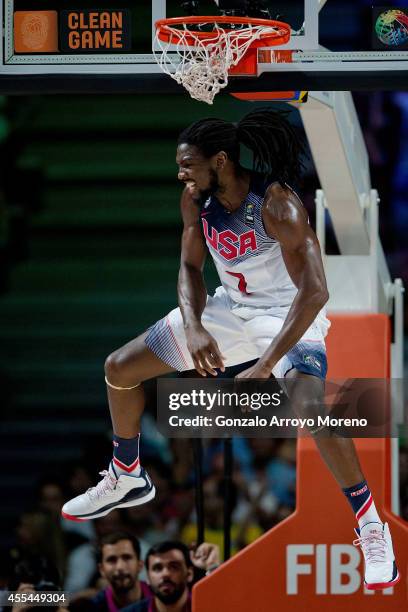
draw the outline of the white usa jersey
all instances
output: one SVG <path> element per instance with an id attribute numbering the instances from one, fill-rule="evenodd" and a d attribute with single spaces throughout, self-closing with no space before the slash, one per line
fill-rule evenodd
<path id="1" fill-rule="evenodd" d="M 202 208 L 201 217 L 205 240 L 213 259 L 223 286 L 232 302 L 231 306 L 236 313 L 244 318 L 251 317 L 252 308 L 273 312 L 279 316 L 285 316 L 297 293 L 297 289 L 290 277 L 284 262 L 279 242 L 267 235 L 262 218 L 262 208 L 266 191 L 271 182 L 266 182 L 265 177 L 252 173 L 248 195 L 238 210 L 232 213 L 226 210 L 214 196 L 210 197 Z M 325 316 L 325 308 L 319 314 L 318 318 L 325 328 L 330 325 Z"/>
<path id="2" fill-rule="evenodd" d="M 269 185 L 261 175 L 252 174 L 250 183 L 249 192 L 239 209 L 230 214 L 213 195 L 206 202 L 201 212 L 204 236 L 218 272 L 222 285 L 234 303 L 261 308 L 289 308 L 298 290 L 289 275 L 282 256 L 280 244 L 266 233 L 262 218 L 262 208 L 266 190 Z"/>

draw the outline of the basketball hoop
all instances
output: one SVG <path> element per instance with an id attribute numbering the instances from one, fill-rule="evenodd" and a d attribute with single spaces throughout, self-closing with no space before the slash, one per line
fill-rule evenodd
<path id="1" fill-rule="evenodd" d="M 228 74 L 257 75 L 257 50 L 261 47 L 269 47 L 286 44 L 290 37 L 290 25 L 273 20 L 245 17 L 215 16 L 188 16 L 160 20 L 155 23 L 156 33 L 153 49 L 154 57 L 162 70 L 186 88 L 192 98 L 212 104 L 215 96 L 228 82 Z"/>

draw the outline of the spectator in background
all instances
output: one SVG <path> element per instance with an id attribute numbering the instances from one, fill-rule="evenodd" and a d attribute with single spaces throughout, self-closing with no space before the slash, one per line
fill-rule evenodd
<path id="1" fill-rule="evenodd" d="M 132 603 L 137 602 L 151 595 L 150 587 L 144 582 L 139 580 L 139 574 L 143 566 L 143 562 L 140 558 L 140 545 L 137 539 L 129 533 L 123 532 L 115 532 L 103 537 L 99 543 L 97 556 L 99 572 L 109 585 L 98 593 L 88 602 L 77 602 L 76 609 L 84 609 L 99 612 L 115 612 Z"/>
<path id="2" fill-rule="evenodd" d="M 19 521 L 16 529 L 17 539 L 17 543 L 10 552 L 11 557 L 16 561 L 34 555 L 40 555 L 46 557 L 58 570 L 60 576 L 64 576 L 66 565 L 66 552 L 63 534 L 59 523 L 54 521 L 49 513 L 39 510 L 25 512 L 19 517 Z"/>
<path id="3" fill-rule="evenodd" d="M 98 569 L 95 555 L 97 548 L 97 542 L 101 541 L 107 536 L 113 533 L 127 531 L 126 526 L 123 521 L 123 516 L 119 510 L 114 510 L 109 514 L 93 521 L 93 527 L 95 530 L 95 537 L 92 541 L 86 542 L 74 549 L 70 554 L 68 558 L 66 576 L 64 587 L 67 592 L 78 594 L 78 598 L 89 597 L 95 594 L 95 589 L 89 589 L 93 579 L 97 573 Z"/>
<path id="4" fill-rule="evenodd" d="M 58 594 L 61 590 L 60 585 L 60 576 L 56 567 L 45 557 L 33 554 L 19 560 L 14 568 L 13 576 L 8 586 L 9 591 L 14 591 L 21 594 L 33 595 L 41 593 L 50 592 Z M 61 599 L 60 604 L 52 605 L 46 607 L 33 604 L 29 602 L 24 604 L 17 603 L 11 607 L 12 612 L 24 612 L 27 610 L 46 610 L 50 612 L 68 612 L 63 602 L 64 594 L 60 594 Z"/>
<path id="5" fill-rule="evenodd" d="M 208 475 L 203 484 L 204 502 L 204 510 L 206 522 L 204 539 L 208 542 L 215 542 L 224 555 L 224 526 L 223 517 L 225 490 L 225 485 L 222 475 Z M 239 514 L 239 522 L 235 519 L 239 492 L 235 482 L 231 483 L 230 494 L 231 505 L 230 510 L 232 515 L 231 536 L 231 550 L 233 554 L 262 535 L 262 531 L 258 524 L 253 519 L 253 512 L 245 513 L 245 521 L 241 512 Z M 196 533 L 196 528 L 195 519 L 192 517 L 190 522 L 186 524 L 182 531 L 181 540 L 187 543 L 193 541 Z"/>
<path id="6" fill-rule="evenodd" d="M 152 547 L 148 552 L 146 558 L 146 566 L 150 587 L 153 595 L 139 602 L 125 608 L 123 612 L 191 612 L 191 601 L 190 586 L 194 577 L 194 566 L 208 573 L 219 566 L 219 548 L 213 544 L 203 543 L 195 551 L 189 551 L 188 547 L 179 542 L 166 541 Z"/>
<path id="7" fill-rule="evenodd" d="M 64 501 L 64 491 L 61 483 L 57 476 L 51 475 L 44 475 L 38 483 L 36 497 L 38 501 L 38 505 L 39 509 L 49 514 L 60 522 L 60 509 L 61 505 Z"/>
<path id="8" fill-rule="evenodd" d="M 276 450 L 275 455 L 266 467 L 266 472 L 268 483 L 268 487 L 273 493 L 279 503 L 291 507 L 295 507 L 296 483 L 296 440 L 290 439 L 281 440 Z"/>

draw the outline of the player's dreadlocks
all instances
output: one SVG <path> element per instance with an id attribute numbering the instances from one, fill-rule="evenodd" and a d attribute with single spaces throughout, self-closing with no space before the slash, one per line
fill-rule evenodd
<path id="1" fill-rule="evenodd" d="M 238 164 L 240 157 L 240 144 L 244 145 L 253 153 L 253 169 L 275 179 L 288 184 L 298 183 L 304 166 L 302 158 L 305 154 L 305 148 L 303 140 L 287 118 L 289 111 L 277 111 L 266 108 L 250 112 L 246 115 L 236 124 L 214 118 L 208 118 L 197 121 L 182 132 L 179 137 L 178 144 L 184 143 L 196 146 L 207 159 L 220 151 L 225 151 L 231 161 Z"/>

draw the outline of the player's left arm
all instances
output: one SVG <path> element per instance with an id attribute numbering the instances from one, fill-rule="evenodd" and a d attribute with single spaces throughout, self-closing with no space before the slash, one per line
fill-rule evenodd
<path id="1" fill-rule="evenodd" d="M 268 234 L 280 243 L 282 255 L 289 274 L 298 291 L 293 301 L 282 328 L 264 354 L 253 368 L 241 373 L 242 377 L 268 378 L 272 369 L 282 356 L 286 354 L 300 339 L 310 326 L 329 297 L 318 240 L 308 221 L 306 211 L 294 192 L 276 183 L 268 188 L 263 208 L 263 223 Z"/>

